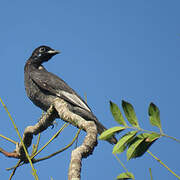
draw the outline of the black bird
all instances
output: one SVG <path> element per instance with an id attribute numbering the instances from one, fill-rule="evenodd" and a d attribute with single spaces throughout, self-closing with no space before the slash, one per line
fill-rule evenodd
<path id="1" fill-rule="evenodd" d="M 34 50 L 31 56 L 27 61 L 24 68 L 24 76 L 25 87 L 27 95 L 34 104 L 42 109 L 42 110 L 47 111 L 54 100 L 54 99 L 58 97 L 62 99 L 68 103 L 69 109 L 72 112 L 82 117 L 88 121 L 93 121 L 95 122 L 97 126 L 98 132 L 100 135 L 106 129 L 97 119 L 93 114 L 91 110 L 87 104 L 73 89 L 68 86 L 66 82 L 65 82 L 57 76 L 46 70 L 42 65 L 42 63 L 46 62 L 52 58 L 52 57 L 60 52 L 53 49 L 47 46 L 40 46 Z M 118 143 L 115 137 L 111 138 L 107 140 L 112 144 Z"/>

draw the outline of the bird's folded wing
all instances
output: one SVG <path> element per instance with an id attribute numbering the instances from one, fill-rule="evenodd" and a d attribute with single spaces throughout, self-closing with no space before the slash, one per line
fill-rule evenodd
<path id="1" fill-rule="evenodd" d="M 75 91 L 68 86 L 64 81 L 55 75 L 43 69 L 39 71 L 39 70 L 31 72 L 30 75 L 31 78 L 37 86 L 39 86 L 43 91 L 61 98 L 76 106 L 81 107 L 81 108 L 91 112 L 90 108 L 88 106 L 81 97 L 77 95 Z"/>

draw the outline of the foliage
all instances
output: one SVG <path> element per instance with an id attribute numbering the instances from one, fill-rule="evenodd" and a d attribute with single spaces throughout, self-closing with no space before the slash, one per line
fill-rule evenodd
<path id="1" fill-rule="evenodd" d="M 122 107 L 126 118 L 130 125 L 131 126 L 128 126 L 121 112 L 121 111 L 117 105 L 111 101 L 110 102 L 110 109 L 115 121 L 122 126 L 119 126 L 113 127 L 103 132 L 99 137 L 99 139 L 104 140 L 105 140 L 118 133 L 123 132 L 126 130 L 130 130 L 123 135 L 122 135 L 118 142 L 114 145 L 112 153 L 113 153 L 125 170 L 126 172 L 119 174 L 117 177 L 118 180 L 129 179 L 134 179 L 134 175 L 128 171 L 125 167 L 120 161 L 116 155 L 121 153 L 127 150 L 126 152 L 127 160 L 140 157 L 145 153 L 147 152 L 157 160 L 158 158 L 156 157 L 148 150 L 153 143 L 163 136 L 170 138 L 178 142 L 180 141 L 176 139 L 163 133 L 160 118 L 160 112 L 158 108 L 154 103 L 150 103 L 148 110 L 149 120 L 151 125 L 159 128 L 159 132 L 154 132 L 142 129 L 139 124 L 136 115 L 134 108 L 130 103 L 123 100 L 122 103 Z M 173 174 L 180 179 L 180 177 L 178 176 L 163 163 L 159 160 L 160 163 L 165 167 Z"/>

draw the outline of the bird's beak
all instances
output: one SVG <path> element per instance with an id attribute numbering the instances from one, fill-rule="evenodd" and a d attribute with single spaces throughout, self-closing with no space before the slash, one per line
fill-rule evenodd
<path id="1" fill-rule="evenodd" d="M 53 55 L 61 53 L 60 51 L 54 50 L 49 50 L 48 52 L 49 54 L 53 54 Z"/>

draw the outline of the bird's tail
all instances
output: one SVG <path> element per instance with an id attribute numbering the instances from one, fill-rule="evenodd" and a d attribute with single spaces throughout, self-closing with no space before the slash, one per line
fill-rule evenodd
<path id="1" fill-rule="evenodd" d="M 98 132 L 98 134 L 100 134 L 106 130 L 108 129 L 104 127 L 98 120 L 94 114 L 93 116 L 93 113 L 84 109 L 83 109 L 79 107 L 72 107 L 72 112 L 82 117 L 87 120 L 92 121 L 94 121 L 96 124 Z M 110 144 L 115 144 L 117 143 L 117 139 L 113 136 L 107 140 Z"/>
<path id="2" fill-rule="evenodd" d="M 108 129 L 104 127 L 99 121 L 95 121 L 97 126 L 98 134 L 100 134 L 106 130 Z M 117 142 L 117 138 L 116 140 L 115 136 L 113 136 L 110 138 L 106 140 L 111 144 L 116 144 Z"/>

